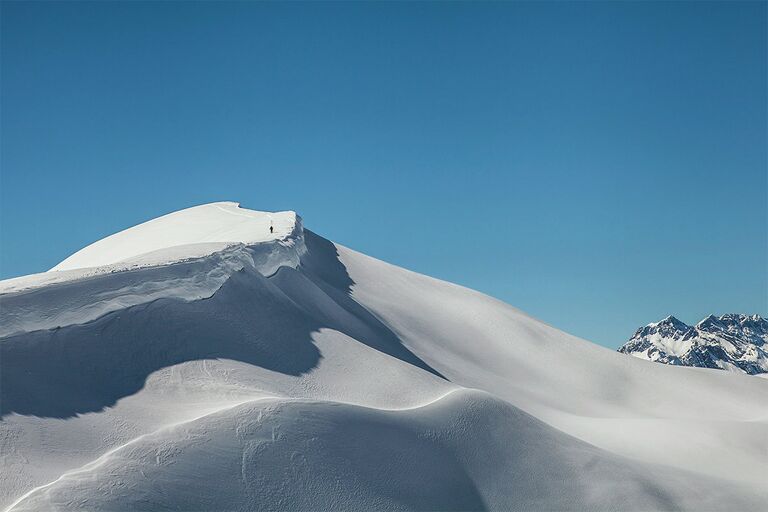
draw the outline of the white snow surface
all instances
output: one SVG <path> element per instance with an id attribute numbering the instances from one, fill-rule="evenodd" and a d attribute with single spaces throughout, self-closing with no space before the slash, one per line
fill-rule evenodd
<path id="1" fill-rule="evenodd" d="M 279 212 L 275 213 L 261 212 L 240 208 L 237 202 L 219 202 L 192 207 L 171 213 L 151 220 L 102 239 L 82 249 L 55 266 L 50 271 L 59 271 L 112 265 L 129 260 L 143 262 L 142 258 L 161 251 L 165 257 L 150 259 L 148 264 L 161 264 L 184 258 L 198 257 L 235 244 L 248 245 L 285 238 L 292 234 L 296 221 L 296 212 Z"/>
<path id="2" fill-rule="evenodd" d="M 0 509 L 14 510 L 765 510 L 768 497 L 768 380 L 721 371 L 654 364 L 608 350 L 555 329 L 506 304 L 471 290 L 404 270 L 327 241 L 304 228 L 296 214 L 254 212 L 230 203 L 214 203 L 177 212 L 121 232 L 78 252 L 47 273 L 0 282 L 0 462 Z M 270 219 L 277 233 L 267 234 Z"/>

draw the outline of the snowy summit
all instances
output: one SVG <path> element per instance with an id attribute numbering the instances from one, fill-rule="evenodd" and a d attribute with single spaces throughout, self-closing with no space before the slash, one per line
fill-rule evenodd
<path id="1" fill-rule="evenodd" d="M 128 261 L 137 262 L 168 263 L 177 259 L 193 257 L 211 253 L 231 245 L 240 244 L 248 245 L 285 238 L 291 235 L 296 228 L 297 218 L 295 212 L 267 213 L 240 208 L 237 202 L 219 202 L 189 208 L 162 216 L 107 237 L 80 250 L 51 269 L 57 271 L 112 265 Z"/>
<path id="2" fill-rule="evenodd" d="M 233 203 L 214 203 L 167 214 L 93 243 L 46 272 L 0 282 L 0 508 L 9 512 L 68 510 L 764 510 L 766 501 L 768 381 L 730 372 L 648 364 L 565 333 L 487 295 L 396 267 L 332 242 L 304 228 L 295 212 L 252 212 Z M 649 330 L 679 355 L 689 348 L 684 324 L 671 318 Z M 733 319 L 745 331 L 753 320 Z M 723 338 L 732 334 L 721 316 Z"/>

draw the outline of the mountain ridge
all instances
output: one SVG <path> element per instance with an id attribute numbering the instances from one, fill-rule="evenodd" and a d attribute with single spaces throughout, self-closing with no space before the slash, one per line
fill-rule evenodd
<path id="1" fill-rule="evenodd" d="M 701 320 L 694 325 L 688 325 L 671 315 L 658 322 L 651 323 L 638 329 L 635 334 L 617 351 L 637 358 L 671 365 L 699 367 L 741 372 L 753 375 L 768 372 L 768 320 L 756 314 L 752 315 L 729 313 L 718 317 L 711 314 Z"/>

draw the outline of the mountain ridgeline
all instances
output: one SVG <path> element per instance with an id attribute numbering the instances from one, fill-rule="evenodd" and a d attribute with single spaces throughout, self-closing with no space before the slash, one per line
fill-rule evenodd
<path id="1" fill-rule="evenodd" d="M 617 351 L 642 359 L 666 364 L 720 369 L 754 375 L 768 372 L 768 321 L 758 315 L 726 314 L 719 317 L 710 315 L 692 327 L 671 316 L 641 328 Z"/>

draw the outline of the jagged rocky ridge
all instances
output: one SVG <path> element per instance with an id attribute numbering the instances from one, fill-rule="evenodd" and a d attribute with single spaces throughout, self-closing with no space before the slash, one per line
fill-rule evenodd
<path id="1" fill-rule="evenodd" d="M 671 316 L 638 329 L 629 341 L 617 351 L 643 359 L 666 364 L 720 369 L 751 374 L 768 373 L 768 321 L 758 315 L 726 314 L 719 317 L 710 315 L 692 327 Z"/>

